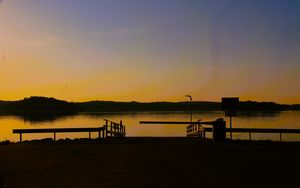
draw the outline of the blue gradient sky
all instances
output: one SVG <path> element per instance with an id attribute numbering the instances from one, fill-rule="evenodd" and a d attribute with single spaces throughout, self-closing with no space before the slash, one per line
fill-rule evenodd
<path id="1" fill-rule="evenodd" d="M 300 1 L 293 0 L 163 0 L 44 0 L 3 0 L 0 5 L 0 99 L 13 100 L 33 95 L 41 95 L 76 101 L 94 100 L 141 101 L 185 101 L 184 95 L 189 94 L 196 100 L 210 100 L 219 101 L 222 96 L 240 96 L 242 100 L 274 101 L 282 103 L 300 103 L 300 37 Z"/>

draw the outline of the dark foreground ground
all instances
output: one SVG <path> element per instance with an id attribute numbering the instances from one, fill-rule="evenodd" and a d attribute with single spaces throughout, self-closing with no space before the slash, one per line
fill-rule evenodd
<path id="1" fill-rule="evenodd" d="M 219 143 L 201 142 L 197 139 L 177 138 L 126 138 L 126 140 L 115 140 L 111 142 L 100 143 L 95 141 L 89 142 L 61 142 L 51 143 L 35 142 L 18 144 L 0 145 L 0 187 L 7 183 L 7 187 L 11 188 L 20 187 L 24 188 L 31 187 L 38 188 L 47 187 L 55 188 L 60 187 L 64 188 L 87 187 L 91 188 L 122 187 L 239 187 L 298 187 L 300 171 L 300 143 L 248 142 Z"/>

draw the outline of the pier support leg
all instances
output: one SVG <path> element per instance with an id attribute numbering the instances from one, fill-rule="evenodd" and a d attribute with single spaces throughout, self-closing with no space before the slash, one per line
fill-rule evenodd
<path id="1" fill-rule="evenodd" d="M 230 114 L 230 140 L 232 140 L 232 129 L 231 131 L 232 127 L 232 116 Z"/>
<path id="2" fill-rule="evenodd" d="M 251 132 L 249 132 L 249 139 L 251 142 Z"/>
<path id="3" fill-rule="evenodd" d="M 105 126 L 105 138 L 109 137 L 108 136 L 108 131 L 107 133 L 108 127 L 109 126 Z"/>
<path id="4" fill-rule="evenodd" d="M 280 143 L 282 140 L 282 133 L 280 133 Z"/>
<path id="5" fill-rule="evenodd" d="M 111 121 L 110 130 L 110 134 L 111 138 L 113 135 L 112 131 L 113 133 L 113 123 Z"/>
<path id="6" fill-rule="evenodd" d="M 20 133 L 20 142 L 22 142 L 22 133 Z"/>
<path id="7" fill-rule="evenodd" d="M 89 139 L 91 139 L 91 132 L 89 132 Z"/>
<path id="8" fill-rule="evenodd" d="M 56 141 L 56 132 L 54 132 L 54 141 Z"/>

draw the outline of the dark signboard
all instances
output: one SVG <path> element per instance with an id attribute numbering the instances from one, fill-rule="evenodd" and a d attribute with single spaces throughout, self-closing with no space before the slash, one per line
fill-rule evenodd
<path id="1" fill-rule="evenodd" d="M 231 110 L 229 111 L 233 110 L 234 111 L 238 109 L 239 102 L 239 98 L 237 97 L 223 97 L 222 100 L 222 108 L 224 111 Z"/>

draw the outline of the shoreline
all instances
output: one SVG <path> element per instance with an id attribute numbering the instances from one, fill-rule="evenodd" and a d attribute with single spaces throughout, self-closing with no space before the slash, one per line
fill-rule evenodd
<path id="1" fill-rule="evenodd" d="M 300 141 L 286 141 L 264 140 L 258 140 L 238 139 L 234 139 L 230 140 L 230 138 L 226 138 L 225 142 L 214 142 L 212 138 L 187 137 L 185 136 L 165 136 L 167 137 L 159 136 L 127 136 L 125 137 L 120 137 L 96 138 L 76 138 L 72 139 L 68 138 L 62 138 L 54 141 L 52 137 L 46 138 L 29 140 L 25 140 L 21 142 L 17 141 L 16 142 L 8 140 L 0 141 L 0 145 L 7 145 L 30 144 L 46 144 L 44 145 L 51 144 L 73 144 L 71 143 L 78 144 L 129 144 L 134 143 L 132 144 L 157 143 L 167 143 L 174 144 L 178 143 L 187 144 L 191 143 L 200 144 L 204 143 L 219 144 L 276 144 L 300 144 Z"/>
<path id="2" fill-rule="evenodd" d="M 0 145 L 23 144 L 80 144 L 129 144 L 134 143 L 132 144 L 143 143 L 183 143 L 181 144 L 188 143 L 212 143 L 221 144 L 219 143 L 228 144 L 300 144 L 300 141 L 289 141 L 259 140 L 237 139 L 230 140 L 228 137 L 225 142 L 215 142 L 210 138 L 189 137 L 183 136 L 171 136 L 167 137 L 151 136 L 132 136 L 130 137 L 118 137 L 100 138 L 102 139 L 96 138 L 76 138 L 72 139 L 68 138 L 59 139 L 55 141 L 50 137 L 41 139 L 25 140 L 21 142 L 16 141 L 16 142 L 8 140 L 0 141 Z"/>

